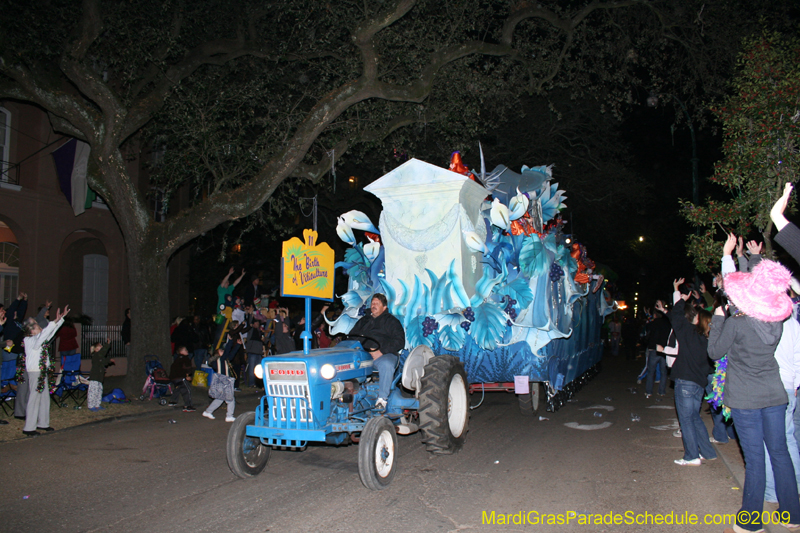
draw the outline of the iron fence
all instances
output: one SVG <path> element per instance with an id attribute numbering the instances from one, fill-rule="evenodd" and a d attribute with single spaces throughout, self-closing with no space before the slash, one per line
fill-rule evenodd
<path id="1" fill-rule="evenodd" d="M 121 325 L 115 326 L 81 325 L 81 341 L 80 346 L 82 359 L 91 359 L 91 346 L 99 341 L 105 344 L 108 338 L 111 342 L 111 348 L 110 352 L 112 357 L 125 357 L 125 351 L 124 344 L 121 337 Z"/>

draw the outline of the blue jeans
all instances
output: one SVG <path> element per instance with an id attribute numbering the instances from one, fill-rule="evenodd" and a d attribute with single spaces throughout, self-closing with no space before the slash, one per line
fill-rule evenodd
<path id="1" fill-rule="evenodd" d="M 726 421 L 722 413 L 722 409 L 717 409 L 712 406 L 710 407 L 712 422 L 713 422 L 712 435 L 715 440 L 722 444 L 726 443 L 731 439 L 737 439 L 735 429 L 731 420 Z"/>
<path id="2" fill-rule="evenodd" d="M 795 429 L 793 420 L 796 406 L 796 398 L 794 389 L 786 389 L 789 400 L 785 415 L 785 429 L 788 451 L 794 467 L 794 472 L 796 480 L 800 480 L 800 454 L 794 434 Z M 777 502 L 777 497 L 775 490 L 775 482 L 774 475 L 770 466 L 770 457 L 765 445 L 766 461 L 766 481 L 765 500 L 772 502 Z M 800 484 L 798 488 L 800 491 Z"/>
<path id="3" fill-rule="evenodd" d="M 678 379 L 675 382 L 675 399 L 676 409 L 681 430 L 684 449 L 684 459 L 688 461 L 698 459 L 700 454 L 707 459 L 713 459 L 717 457 L 716 451 L 710 443 L 706 427 L 700 416 L 700 411 L 703 395 L 705 389 L 694 382 Z"/>
<path id="4" fill-rule="evenodd" d="M 396 355 L 388 353 L 386 353 L 374 360 L 373 367 L 379 371 L 379 390 L 378 394 L 379 398 L 388 399 L 391 389 L 391 385 L 394 378 L 395 369 L 398 359 Z"/>
<path id="5" fill-rule="evenodd" d="M 713 424 L 712 431 L 712 435 L 715 440 L 722 444 L 726 443 L 731 439 L 736 439 L 735 429 L 734 429 L 732 420 L 725 420 L 722 412 L 722 408 L 716 408 L 710 405 L 710 412 Z M 706 395 L 712 394 L 713 390 L 712 384 L 713 374 L 708 375 L 708 384 L 705 390 Z"/>
<path id="6" fill-rule="evenodd" d="M 193 350 L 193 359 L 195 368 L 199 370 L 202 364 L 206 361 L 208 354 L 208 349 L 203 348 Z"/>
<path id="7" fill-rule="evenodd" d="M 652 394 L 653 390 L 654 381 L 657 374 L 657 370 L 660 371 L 660 376 L 662 376 L 660 380 L 658 394 L 664 396 L 666 391 L 667 380 L 663 378 L 666 374 L 666 360 L 664 355 L 654 350 L 647 350 L 647 369 L 646 394 Z"/>
<path id="8" fill-rule="evenodd" d="M 795 409 L 794 417 L 793 417 L 795 432 L 795 439 L 798 444 L 798 448 L 800 448 L 800 409 Z"/>
<path id="9" fill-rule="evenodd" d="M 786 404 L 759 409 L 731 409 L 740 444 L 744 454 L 746 466 L 742 506 L 740 511 L 746 511 L 751 519 L 749 524 L 741 524 L 737 517 L 737 524 L 745 530 L 756 531 L 762 527 L 760 516 L 763 509 L 764 494 L 766 482 L 764 446 L 769 450 L 773 473 L 775 474 L 776 492 L 779 503 L 778 513 L 789 512 L 789 523 L 796 524 L 800 523 L 800 503 L 798 499 L 797 483 L 794 477 L 794 470 L 787 447 L 785 426 Z"/>

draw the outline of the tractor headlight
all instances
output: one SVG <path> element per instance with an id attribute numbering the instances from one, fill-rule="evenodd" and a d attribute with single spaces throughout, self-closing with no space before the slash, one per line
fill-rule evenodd
<path id="1" fill-rule="evenodd" d="M 259 363 L 254 369 L 254 375 L 259 379 L 263 379 L 263 365 Z"/>
<path id="2" fill-rule="evenodd" d="M 333 379 L 336 374 L 335 368 L 330 364 L 324 364 L 320 369 L 320 373 L 321 377 L 328 380 Z"/>

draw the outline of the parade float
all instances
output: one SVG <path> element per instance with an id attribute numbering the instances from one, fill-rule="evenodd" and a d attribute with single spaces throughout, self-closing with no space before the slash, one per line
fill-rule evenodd
<path id="1" fill-rule="evenodd" d="M 384 204 L 377 228 L 362 212 L 352 211 L 340 216 L 336 232 L 349 245 L 342 262 L 334 263 L 334 251 L 312 230 L 283 243 L 281 295 L 306 298 L 306 327 L 303 350 L 263 358 L 254 373 L 264 381 L 265 393 L 254 411 L 239 414 L 229 430 L 226 453 L 230 470 L 242 479 L 256 476 L 265 468 L 273 450 L 303 450 L 311 443 L 341 446 L 358 443 L 358 474 L 366 489 L 381 490 L 390 485 L 397 468 L 398 435 L 420 434 L 427 451 L 437 455 L 457 453 L 464 446 L 469 426 L 469 391 L 513 391 L 519 395 L 522 413 L 534 414 L 542 399 L 554 410 L 596 371 L 601 356 L 600 325 L 610 310 L 601 290 L 603 279 L 593 273 L 594 265 L 580 244 L 567 242 L 559 215 L 564 195 L 552 181 L 550 167 L 523 168 L 519 175 L 502 166 L 474 177 L 454 158 L 450 170 L 412 159 L 365 188 Z M 333 334 L 348 334 L 367 308 L 375 293 L 386 294 L 389 311 L 403 323 L 406 341 L 393 376 L 388 397 L 379 399 L 380 380 L 371 354 L 381 348 L 378 339 L 351 335 L 332 347 L 310 350 L 311 299 L 333 300 L 333 272 L 342 268 L 348 277 L 348 290 L 341 298 L 347 308 L 330 326 Z"/>
<path id="2" fill-rule="evenodd" d="M 348 291 L 340 297 L 346 309 L 330 326 L 332 334 L 347 333 L 368 308 L 372 293 L 385 293 L 391 313 L 401 320 L 406 332 L 406 349 L 401 359 L 413 354 L 411 365 L 421 369 L 433 356 L 448 354 L 457 357 L 465 367 L 471 392 L 506 391 L 518 393 L 522 413 L 534 414 L 543 400 L 554 411 L 597 371 L 602 355 L 600 329 L 605 316 L 613 311 L 613 302 L 604 299 L 602 276 L 597 275 L 583 245 L 570 240 L 559 212 L 566 197 L 553 181 L 552 167 L 522 167 L 520 174 L 500 165 L 490 173 L 468 171 L 455 152 L 448 170 L 413 158 L 364 188 L 381 200 L 383 208 L 377 228 L 362 212 L 352 211 L 339 217 L 337 233 L 350 247 L 337 265 L 348 276 Z"/>

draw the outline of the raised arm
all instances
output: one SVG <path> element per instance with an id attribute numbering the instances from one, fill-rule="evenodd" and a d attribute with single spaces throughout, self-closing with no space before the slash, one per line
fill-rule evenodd
<path id="1" fill-rule="evenodd" d="M 721 271 L 723 276 L 736 271 L 736 266 L 733 261 L 732 254 L 735 248 L 741 261 L 744 257 L 741 257 L 741 250 L 743 246 L 742 239 L 740 236 L 738 239 L 738 246 L 737 243 L 736 236 L 731 232 L 727 237 L 726 241 L 723 245 L 723 251 Z"/>
<path id="2" fill-rule="evenodd" d="M 243 268 L 240 276 L 233 282 L 233 286 L 236 287 L 241 281 L 244 277 L 246 272 L 244 268 Z"/>
<path id="3" fill-rule="evenodd" d="M 38 336 L 40 346 L 49 342 L 64 322 L 63 316 L 60 316 L 56 321 L 52 321 L 48 323 L 46 327 L 42 329 L 42 331 Z"/>
<path id="4" fill-rule="evenodd" d="M 770 217 L 778 231 L 780 231 L 789 224 L 789 222 L 784 215 L 785 208 L 787 207 L 789 198 L 793 187 L 791 183 L 786 183 L 784 189 L 782 196 L 778 199 L 771 209 L 770 213 Z"/>
<path id="5" fill-rule="evenodd" d="M 230 267 L 230 269 L 227 275 L 221 280 L 220 285 L 221 287 L 226 288 L 228 287 L 230 283 L 229 279 L 235 270 L 234 267 Z"/>
<path id="6" fill-rule="evenodd" d="M 735 337 L 734 324 L 732 320 L 725 318 L 723 309 L 720 307 L 715 310 L 710 327 L 708 341 L 708 355 L 713 360 L 718 360 L 727 354 L 734 342 Z"/>

